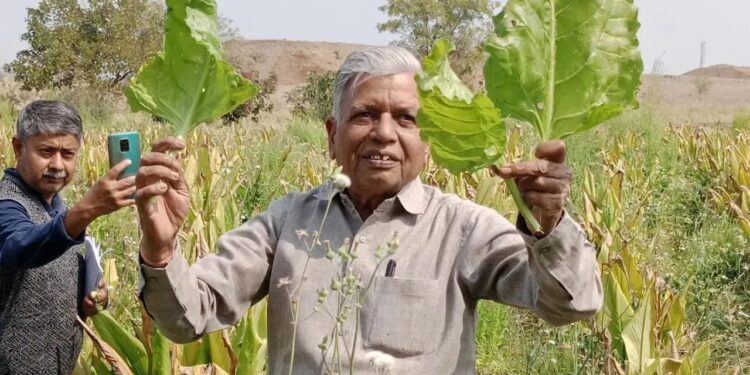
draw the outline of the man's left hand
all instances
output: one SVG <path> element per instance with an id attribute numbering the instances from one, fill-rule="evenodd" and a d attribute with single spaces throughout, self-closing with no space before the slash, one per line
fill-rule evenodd
<path id="1" fill-rule="evenodd" d="M 102 309 L 106 309 L 108 305 L 108 290 L 105 281 L 100 281 L 97 292 L 92 292 L 88 295 L 84 297 L 82 304 L 82 310 L 85 317 L 96 315 L 99 311 L 99 305 Z"/>
<path id="2" fill-rule="evenodd" d="M 564 141 L 553 140 L 539 144 L 535 151 L 536 160 L 520 162 L 498 168 L 493 168 L 494 172 L 503 178 L 511 178 L 515 179 L 524 200 L 540 224 L 545 235 L 552 231 L 562 217 L 565 201 L 570 191 L 570 184 L 572 176 L 571 169 L 565 164 L 566 152 Z"/>

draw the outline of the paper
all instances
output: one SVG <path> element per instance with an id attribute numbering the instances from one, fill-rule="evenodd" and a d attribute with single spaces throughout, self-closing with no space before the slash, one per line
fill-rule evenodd
<path id="1" fill-rule="evenodd" d="M 103 271 L 101 265 L 101 254 L 98 246 L 92 238 L 88 236 L 86 236 L 84 241 L 86 249 L 85 260 L 85 284 L 84 295 L 87 296 L 93 291 L 98 290 L 98 284 L 103 275 Z"/>

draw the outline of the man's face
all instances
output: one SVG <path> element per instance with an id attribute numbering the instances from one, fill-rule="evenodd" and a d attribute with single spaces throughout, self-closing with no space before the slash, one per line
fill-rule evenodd
<path id="1" fill-rule="evenodd" d="M 366 199 L 373 197 L 389 197 L 395 195 L 405 185 L 416 178 L 425 165 L 429 154 L 428 146 L 421 141 L 416 121 L 416 117 L 419 106 L 416 83 L 412 72 L 392 75 L 367 78 L 349 98 L 345 98 L 342 104 L 342 124 L 336 124 L 332 119 L 327 122 L 329 141 L 329 147 L 342 170 L 352 181 L 350 191 L 356 196 Z"/>
<path id="2" fill-rule="evenodd" d="M 81 142 L 72 135 L 40 134 L 31 137 L 24 142 L 13 137 L 13 143 L 16 159 L 16 168 L 23 178 L 25 182 L 46 199 L 50 199 L 72 180 L 76 169 L 76 158 L 81 146 Z"/>

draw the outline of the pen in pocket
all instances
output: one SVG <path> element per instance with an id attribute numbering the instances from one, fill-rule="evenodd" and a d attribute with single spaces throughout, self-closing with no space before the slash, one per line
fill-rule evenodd
<path id="1" fill-rule="evenodd" d="M 390 259 L 387 264 L 385 273 L 385 277 L 394 277 L 396 265 L 396 262 L 392 259 Z"/>

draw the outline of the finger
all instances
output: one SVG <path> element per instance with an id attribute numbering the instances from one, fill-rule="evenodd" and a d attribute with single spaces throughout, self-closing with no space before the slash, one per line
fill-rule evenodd
<path id="1" fill-rule="evenodd" d="M 528 191 L 523 194 L 523 199 L 528 205 L 540 210 L 544 213 L 552 211 L 561 211 L 564 205 L 564 198 L 563 194 L 555 194 L 533 191 Z"/>
<path id="2" fill-rule="evenodd" d="M 154 153 L 153 152 L 144 154 L 141 158 L 140 165 L 142 168 L 143 166 L 160 165 L 167 167 L 176 171 L 181 171 L 181 163 L 175 158 L 167 154 L 161 153 Z"/>
<path id="3" fill-rule="evenodd" d="M 168 191 L 167 186 L 164 182 L 157 182 L 157 183 L 140 188 L 136 191 L 135 196 L 136 202 L 140 203 L 146 201 L 144 202 L 148 202 L 152 197 L 161 196 L 165 194 Z"/>
<path id="4" fill-rule="evenodd" d="M 545 177 L 523 177 L 518 183 L 520 191 L 524 192 L 528 191 L 532 191 L 548 193 L 559 194 L 563 193 L 568 185 L 568 181 L 564 180 Z"/>
<path id="5" fill-rule="evenodd" d="M 155 152 L 149 152 L 142 155 L 141 158 L 141 166 L 148 165 L 163 165 L 170 168 L 176 170 L 182 167 L 179 161 L 173 157 L 166 154 Z"/>
<path id="6" fill-rule="evenodd" d="M 110 169 L 106 175 L 106 178 L 112 180 L 116 180 L 119 175 L 128 167 L 132 164 L 132 161 L 128 159 L 125 159 Z"/>
<path id="7" fill-rule="evenodd" d="M 87 316 L 88 316 L 92 315 L 92 311 L 95 311 L 96 308 L 95 303 L 92 298 L 88 297 L 85 297 L 82 303 L 82 309 Z"/>
<path id="8" fill-rule="evenodd" d="M 135 186 L 131 186 L 131 187 L 121 190 L 115 193 L 114 195 L 117 200 L 121 200 L 132 199 L 131 197 L 135 194 L 137 189 Z"/>
<path id="9" fill-rule="evenodd" d="M 116 203 L 119 208 L 122 208 L 134 205 L 136 203 L 135 199 L 131 198 L 125 198 L 117 201 Z"/>
<path id="10" fill-rule="evenodd" d="M 141 167 L 136 177 L 136 187 L 140 188 L 150 184 L 155 181 L 163 181 L 172 184 L 180 182 L 180 174 L 172 169 L 159 165 L 154 165 L 152 166 Z"/>
<path id="11" fill-rule="evenodd" d="M 152 152 L 163 153 L 174 150 L 182 150 L 187 146 L 183 140 L 176 137 L 168 137 L 163 139 L 162 139 L 153 144 L 152 148 Z"/>
<path id="12" fill-rule="evenodd" d="M 105 309 L 108 307 L 109 299 L 108 293 L 106 290 L 106 288 L 104 288 L 104 290 L 101 295 L 100 301 L 100 306 Z"/>
<path id="13" fill-rule="evenodd" d="M 501 175 L 500 168 L 497 166 L 493 164 L 489 166 L 490 174 L 492 175 L 501 177 Z"/>
<path id="14" fill-rule="evenodd" d="M 547 160 L 551 162 L 558 163 L 564 163 L 566 159 L 566 147 L 564 142 L 560 140 L 552 140 L 540 144 L 536 147 L 535 152 L 535 156 L 539 159 Z"/>
<path id="15" fill-rule="evenodd" d="M 114 188 L 117 190 L 121 190 L 130 188 L 135 186 L 136 178 L 136 176 L 129 176 L 118 181 L 114 184 Z"/>
<path id="16" fill-rule="evenodd" d="M 570 169 L 564 164 L 556 163 L 545 160 L 534 160 L 530 161 L 524 161 L 504 166 L 498 170 L 501 178 L 510 178 L 534 176 L 541 176 L 562 179 L 570 179 Z"/>
<path id="17" fill-rule="evenodd" d="M 534 176 L 526 176 L 522 177 L 518 177 L 514 178 L 515 181 L 521 192 L 522 193 L 523 193 L 528 190 L 530 190 L 525 188 L 529 183 L 529 181 L 535 179 L 533 178 L 537 178 Z"/>

